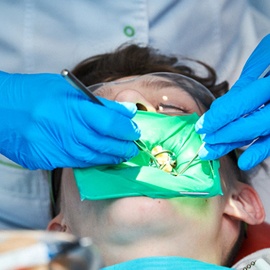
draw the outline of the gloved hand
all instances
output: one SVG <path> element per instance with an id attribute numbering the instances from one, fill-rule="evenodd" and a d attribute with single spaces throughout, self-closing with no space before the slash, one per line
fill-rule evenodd
<path id="1" fill-rule="evenodd" d="M 100 98 L 105 107 L 93 103 L 81 93 L 73 88 L 60 74 L 34 74 L 30 75 L 16 74 L 11 74 L 0 72 L 0 153 L 24 167 L 31 169 L 53 169 L 57 167 L 84 167 L 103 164 L 114 164 L 129 159 L 139 153 L 137 147 L 133 142 L 141 136 L 136 124 L 131 120 L 136 112 L 136 106 L 130 103 L 120 104 L 116 102 Z"/>
<path id="2" fill-rule="evenodd" d="M 244 67 L 240 77 L 228 93 L 214 101 L 210 109 L 198 121 L 196 125 L 197 132 L 201 134 L 205 134 L 204 140 L 206 143 L 204 148 L 199 154 L 202 159 L 215 159 L 220 157 L 232 150 L 239 147 L 248 145 L 251 143 L 240 157 L 238 161 L 238 165 L 241 169 L 246 170 L 250 169 L 261 162 L 270 155 L 270 105 L 267 104 L 270 100 L 270 76 L 259 79 L 258 78 L 270 63 L 270 35 L 267 35 L 260 43 L 249 58 Z M 265 104 L 264 108 L 258 109 L 262 104 Z"/>

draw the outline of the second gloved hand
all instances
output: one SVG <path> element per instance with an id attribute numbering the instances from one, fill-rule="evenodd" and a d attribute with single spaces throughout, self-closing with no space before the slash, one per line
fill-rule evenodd
<path id="1" fill-rule="evenodd" d="M 132 119 L 136 112 L 136 106 L 130 103 L 122 104 L 112 101 L 101 99 L 105 107 L 93 103 L 71 86 L 59 74 L 11 74 L 0 72 L 0 153 L 24 167 L 31 169 L 53 169 L 57 167 L 85 167 L 103 164 L 116 164 L 129 159 L 138 153 L 137 146 L 132 142 L 140 137 L 140 131 Z"/>
<path id="2" fill-rule="evenodd" d="M 206 142 L 205 147 L 200 154 L 201 158 L 206 159 L 215 159 L 224 155 L 234 149 L 243 146 L 248 146 L 237 162 L 239 167 L 244 170 L 251 169 L 270 155 L 270 104 L 268 104 L 270 100 L 270 76 L 264 78 L 258 79 L 261 74 L 270 65 L 270 35 L 267 35 L 260 43 L 249 58 L 244 67 L 239 79 L 228 93 L 214 101 L 209 111 L 204 114 L 199 120 L 196 126 L 198 133 L 205 134 L 204 141 Z"/>

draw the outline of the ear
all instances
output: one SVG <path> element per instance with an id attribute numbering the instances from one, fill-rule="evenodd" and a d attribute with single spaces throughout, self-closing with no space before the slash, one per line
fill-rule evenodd
<path id="1" fill-rule="evenodd" d="M 241 220 L 251 225 L 259 224 L 263 222 L 265 218 L 264 208 L 258 194 L 257 193 L 254 188 L 246 184 L 241 182 L 237 182 L 235 188 L 233 188 L 229 197 L 225 208 L 224 213 L 236 219 Z"/>
<path id="2" fill-rule="evenodd" d="M 47 230 L 52 231 L 65 232 L 67 231 L 67 227 L 64 221 L 63 215 L 61 213 L 59 214 L 50 221 L 47 227 Z"/>

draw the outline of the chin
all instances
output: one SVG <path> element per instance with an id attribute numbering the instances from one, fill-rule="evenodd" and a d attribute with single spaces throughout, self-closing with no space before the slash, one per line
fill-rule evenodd
<path id="1" fill-rule="evenodd" d="M 157 222 L 164 223 L 165 220 L 173 219 L 176 213 L 173 206 L 171 205 L 169 200 L 159 199 L 154 199 L 146 197 L 129 197 L 115 200 L 110 204 L 108 210 L 110 214 L 110 220 L 112 220 L 120 225 L 141 227 L 142 226 L 150 226 L 157 223 Z"/>

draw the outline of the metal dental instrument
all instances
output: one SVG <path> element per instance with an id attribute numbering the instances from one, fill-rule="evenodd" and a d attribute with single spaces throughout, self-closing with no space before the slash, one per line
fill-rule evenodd
<path id="1" fill-rule="evenodd" d="M 104 106 L 104 105 L 100 100 L 95 97 L 91 91 L 87 89 L 87 87 L 74 76 L 69 70 L 65 69 L 63 70 L 62 70 L 61 74 L 73 87 L 82 92 L 88 97 L 89 97 L 92 102 L 98 104 L 102 106 Z"/>
<path id="2" fill-rule="evenodd" d="M 160 166 L 156 157 L 152 154 L 143 141 L 139 140 L 135 141 L 134 142 L 140 150 L 144 152 L 150 157 L 154 164 L 157 168 L 160 168 Z"/>
<path id="3" fill-rule="evenodd" d="M 199 192 L 185 191 L 179 191 L 180 194 L 184 196 L 186 195 L 193 196 L 205 196 L 209 195 L 209 192 Z"/>
<path id="4" fill-rule="evenodd" d="M 259 79 L 264 78 L 270 75 L 270 65 L 269 65 L 258 78 Z"/>
<path id="5" fill-rule="evenodd" d="M 203 147 L 204 147 L 205 143 L 204 141 L 201 146 L 199 148 L 194 156 L 185 166 L 179 173 L 179 175 L 183 174 L 188 168 L 193 161 L 197 158 L 200 151 Z"/>
<path id="6" fill-rule="evenodd" d="M 93 103 L 103 106 L 105 106 L 87 87 L 72 74 L 69 70 L 65 69 L 61 71 L 61 75 L 76 89 L 80 91 L 86 95 Z M 148 151 L 145 150 L 144 143 L 140 140 L 136 140 L 138 141 L 134 141 L 134 142 L 140 150 L 147 152 L 153 159 L 156 164 L 157 164 L 156 158 Z"/>

